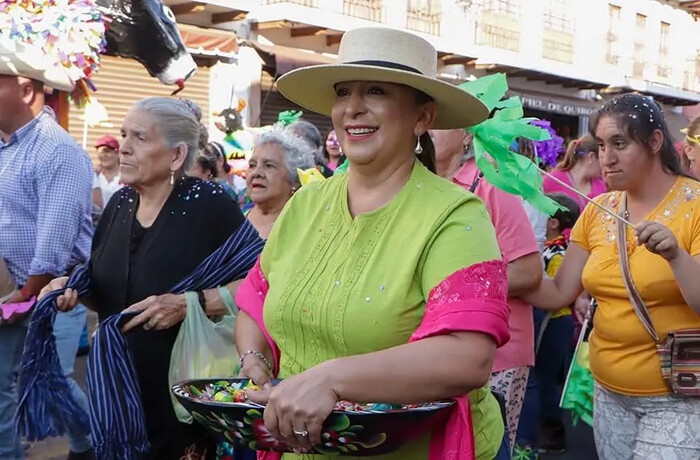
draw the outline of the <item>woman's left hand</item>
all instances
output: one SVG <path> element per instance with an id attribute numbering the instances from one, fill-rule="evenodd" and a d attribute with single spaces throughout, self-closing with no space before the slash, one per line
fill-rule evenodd
<path id="1" fill-rule="evenodd" d="M 647 222 L 645 221 L 637 225 L 635 233 L 637 238 L 638 245 L 643 245 L 651 252 L 659 255 L 668 261 L 674 260 L 680 252 L 677 240 L 672 231 L 667 227 L 657 222 Z"/>
<path id="2" fill-rule="evenodd" d="M 187 307 L 184 295 L 166 294 L 157 296 L 151 296 L 125 309 L 122 313 L 141 312 L 127 322 L 122 329 L 122 332 L 126 332 L 140 325 L 147 330 L 162 330 L 167 329 L 183 321 L 185 317 Z"/>
<path id="3" fill-rule="evenodd" d="M 284 380 L 274 387 L 269 387 L 256 392 L 249 391 L 248 395 L 251 401 L 261 404 L 266 404 L 264 415 L 265 426 L 273 437 L 286 443 L 291 447 L 299 452 L 308 452 L 313 446 L 321 443 L 321 433 L 323 423 L 333 410 L 338 398 L 330 383 L 331 375 L 324 364 L 310 369 L 302 373 Z"/>

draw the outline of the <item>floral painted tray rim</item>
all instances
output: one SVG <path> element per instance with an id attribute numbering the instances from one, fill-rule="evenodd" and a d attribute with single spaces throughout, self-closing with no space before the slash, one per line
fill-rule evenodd
<path id="1" fill-rule="evenodd" d="M 172 386 L 172 392 L 177 396 L 185 398 L 195 404 L 199 404 L 212 407 L 225 408 L 253 408 L 258 409 L 263 408 L 266 406 L 252 402 L 232 402 L 210 401 L 199 399 L 184 388 L 189 385 L 196 383 L 200 384 L 204 382 L 215 382 L 223 380 L 239 380 L 230 378 L 222 378 L 220 379 L 196 379 L 180 382 Z M 411 408 L 406 408 L 374 410 L 334 410 L 333 413 L 344 414 L 355 414 L 360 415 L 364 414 L 385 415 L 393 415 L 401 413 L 429 411 L 434 411 L 454 405 L 455 401 L 451 400 L 449 401 L 442 401 L 426 404 Z"/>

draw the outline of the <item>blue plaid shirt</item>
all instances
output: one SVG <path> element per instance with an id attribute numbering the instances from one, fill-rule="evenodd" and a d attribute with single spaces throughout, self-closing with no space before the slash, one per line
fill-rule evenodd
<path id="1" fill-rule="evenodd" d="M 48 274 L 60 276 L 75 265 L 86 261 L 89 257 L 92 235 L 91 211 L 92 201 L 93 170 L 88 156 L 55 120 L 51 109 L 45 108 L 40 114 L 10 136 L 6 143 L 0 137 L 0 254 L 5 260 L 13 279 L 20 285 L 25 284 L 29 276 Z"/>

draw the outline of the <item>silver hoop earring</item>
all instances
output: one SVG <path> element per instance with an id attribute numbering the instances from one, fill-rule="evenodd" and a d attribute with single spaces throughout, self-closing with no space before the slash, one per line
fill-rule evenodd
<path id="1" fill-rule="evenodd" d="M 414 151 L 417 156 L 421 155 L 423 152 L 423 148 L 420 142 L 420 136 L 418 136 L 417 143 L 415 148 Z"/>

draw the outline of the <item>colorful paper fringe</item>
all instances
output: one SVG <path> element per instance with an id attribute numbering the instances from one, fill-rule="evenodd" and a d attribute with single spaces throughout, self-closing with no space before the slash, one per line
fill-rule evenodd
<path id="1" fill-rule="evenodd" d="M 349 161 L 346 157 L 344 161 L 344 162 L 335 169 L 334 175 L 339 175 L 348 173 L 349 169 Z"/>
<path id="2" fill-rule="evenodd" d="M 590 370 L 589 343 L 587 337 L 589 321 L 586 321 L 584 325 L 577 345 L 569 372 L 564 388 L 560 406 L 564 409 L 571 411 L 574 425 L 581 419 L 591 427 L 593 423 L 594 389 L 594 379 Z"/>
<path id="3" fill-rule="evenodd" d="M 297 121 L 303 116 L 303 112 L 301 111 L 288 110 L 279 113 L 278 116 L 277 123 L 281 124 L 285 126 L 289 126 Z"/>
<path id="4" fill-rule="evenodd" d="M 556 131 L 551 126 L 551 121 L 541 119 L 531 121 L 530 124 L 546 130 L 550 135 L 550 139 L 537 141 L 533 142 L 536 149 L 536 154 L 546 166 L 556 166 L 561 151 L 564 144 L 564 139 L 556 134 Z"/>
<path id="5" fill-rule="evenodd" d="M 552 216 L 559 208 L 559 205 L 544 194 L 542 187 L 543 180 L 537 166 L 527 158 L 512 151 L 510 146 L 517 138 L 522 137 L 535 141 L 549 140 L 551 136 L 548 131 L 530 124 L 535 118 L 523 118 L 524 113 L 522 103 L 517 96 L 502 100 L 509 88 L 505 74 L 499 73 L 461 84 L 460 87 L 481 100 L 494 115 L 478 125 L 466 129 L 474 136 L 473 142 L 477 166 L 482 172 L 486 180 L 494 186 L 509 193 L 520 196 L 542 212 Z"/>
<path id="6" fill-rule="evenodd" d="M 79 92 L 86 92 L 88 87 L 95 90 L 89 78 L 100 67 L 100 55 L 105 51 L 106 45 L 105 32 L 107 19 L 96 7 L 93 0 L 0 0 L 0 44 L 12 50 L 18 45 L 36 47 L 45 55 L 55 59 L 55 65 L 62 67 L 74 83 L 84 80 L 86 86 L 80 87 Z"/>

